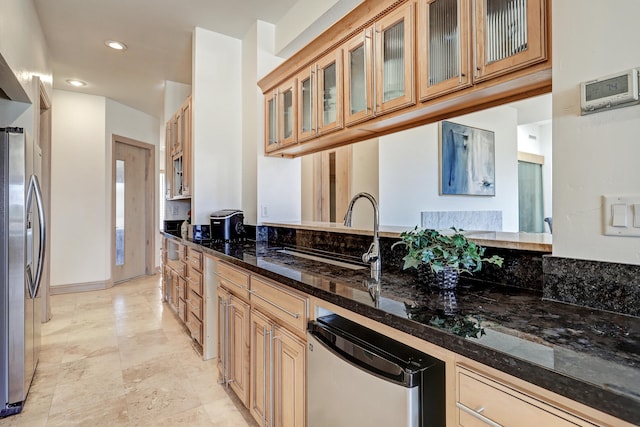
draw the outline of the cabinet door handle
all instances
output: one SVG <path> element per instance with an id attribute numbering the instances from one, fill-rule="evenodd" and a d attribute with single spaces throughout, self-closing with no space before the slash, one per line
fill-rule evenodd
<path id="1" fill-rule="evenodd" d="M 270 379 L 269 377 L 270 385 L 270 412 L 269 416 L 270 420 L 270 427 L 274 427 L 274 367 L 273 348 L 274 344 L 273 343 L 275 338 L 273 332 L 273 328 L 270 333 L 271 339 L 269 345 L 269 362 L 270 367 L 269 369 Z"/>
<path id="2" fill-rule="evenodd" d="M 217 273 L 214 273 L 225 283 L 229 282 L 228 283 L 232 284 L 237 287 L 244 290 L 246 287 L 242 285 L 236 283 L 224 277 Z"/>
<path id="3" fill-rule="evenodd" d="M 267 410 L 267 363 L 267 342 L 270 341 L 267 337 L 271 334 L 271 331 L 267 331 L 267 327 L 265 324 L 263 327 L 263 380 L 263 415 L 262 413 L 263 423 L 262 421 L 263 426 L 267 426 L 266 412 Z"/>
<path id="4" fill-rule="evenodd" d="M 300 315 L 299 313 L 294 313 L 289 311 L 283 307 L 273 302 L 266 298 L 261 296 L 254 290 L 249 290 L 249 293 L 254 296 L 264 301 L 294 318 L 297 319 L 301 316 Z"/>
<path id="5" fill-rule="evenodd" d="M 456 406 L 463 411 L 476 418 L 488 425 L 492 427 L 503 427 L 501 424 L 497 423 L 481 414 L 484 410 L 483 406 L 477 410 L 474 410 L 459 402 L 456 402 Z"/>

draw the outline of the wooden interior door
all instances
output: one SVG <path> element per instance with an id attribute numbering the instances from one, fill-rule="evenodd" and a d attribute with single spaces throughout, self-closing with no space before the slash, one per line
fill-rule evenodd
<path id="1" fill-rule="evenodd" d="M 112 281 L 116 283 L 152 272 L 153 261 L 149 262 L 153 253 L 153 201 L 154 185 L 152 159 L 152 149 L 147 148 L 144 143 L 131 143 L 127 138 L 114 137 L 112 186 L 113 190 L 112 205 L 112 220 L 114 233 L 112 237 Z"/>

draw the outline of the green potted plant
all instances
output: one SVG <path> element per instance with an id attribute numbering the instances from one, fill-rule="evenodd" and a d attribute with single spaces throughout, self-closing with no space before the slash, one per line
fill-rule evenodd
<path id="1" fill-rule="evenodd" d="M 400 233 L 401 240 L 393 244 L 392 248 L 398 245 L 404 245 L 408 252 L 403 258 L 404 262 L 403 269 L 414 268 L 419 270 L 427 267 L 434 273 L 436 284 L 443 289 L 453 289 L 457 284 L 460 273 L 472 274 L 482 269 L 484 263 L 489 263 L 502 267 L 504 258 L 496 255 L 489 257 L 484 256 L 485 248 L 468 239 L 455 227 L 451 227 L 452 233 L 444 233 L 431 229 L 419 229 L 417 225 L 413 230 Z"/>

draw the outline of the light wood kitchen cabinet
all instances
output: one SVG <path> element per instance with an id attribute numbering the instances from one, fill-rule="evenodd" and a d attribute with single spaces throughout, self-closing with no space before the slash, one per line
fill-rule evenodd
<path id="1" fill-rule="evenodd" d="M 374 26 L 375 48 L 375 89 L 376 97 L 375 114 L 379 115 L 415 104 L 414 59 L 414 36 L 415 32 L 414 15 L 414 2 L 409 2 L 379 19 Z"/>
<path id="2" fill-rule="evenodd" d="M 595 425 L 566 411 L 554 405 L 519 391 L 507 383 L 492 378 L 458 364 L 456 368 L 457 384 L 457 394 L 456 405 L 458 413 L 458 425 L 462 427 L 510 426 L 529 427 L 549 426 L 560 427 L 573 427 L 578 426 L 591 427 Z"/>
<path id="3" fill-rule="evenodd" d="M 308 299 L 273 282 L 252 275 L 250 288 L 251 310 L 251 360 L 250 413 L 260 424 L 272 427 L 297 427 L 306 425 L 306 325 L 308 318 Z"/>
<path id="4" fill-rule="evenodd" d="M 249 401 L 249 327 L 250 311 L 249 304 L 243 301 L 223 288 L 218 287 L 219 333 L 218 367 L 223 383 L 230 386 L 246 407 Z"/>
<path id="5" fill-rule="evenodd" d="M 345 75 L 345 122 L 350 125 L 411 105 L 415 104 L 414 57 L 414 2 L 407 3 L 382 17 L 371 26 L 366 28 L 346 43 L 344 49 Z"/>
<path id="6" fill-rule="evenodd" d="M 418 38 L 417 45 L 419 72 L 419 98 L 423 101 L 458 90 L 468 87 L 472 84 L 471 61 L 471 4 L 469 0 L 419 0 L 418 7 Z"/>
<path id="7" fill-rule="evenodd" d="M 166 139 L 165 144 L 166 154 L 165 171 L 167 190 L 166 199 L 186 198 L 191 196 L 192 156 L 192 107 L 191 96 L 189 96 L 170 120 L 166 123 Z"/>
<path id="8" fill-rule="evenodd" d="M 306 425 L 306 344 L 299 338 L 257 310 L 252 310 L 251 317 L 251 379 L 250 412 L 257 422 L 264 426 L 275 427 L 297 427 Z"/>
<path id="9" fill-rule="evenodd" d="M 267 108 L 276 111 L 276 102 L 272 101 L 274 89 L 290 78 L 297 79 L 297 144 L 284 147 L 268 143 L 269 137 L 276 138 L 274 131 L 267 132 L 267 154 L 295 157 L 372 138 L 392 132 L 439 121 L 443 118 L 480 110 L 492 105 L 549 92 L 551 88 L 551 59 L 550 32 L 547 22 L 550 12 L 550 0 L 408 0 L 392 2 L 381 0 L 367 0 L 258 82 L 268 102 Z M 337 76 L 334 100 L 331 56 L 342 55 L 335 63 L 336 70 L 342 66 L 342 83 Z M 329 60 L 330 68 L 325 68 L 324 60 Z"/>
<path id="10" fill-rule="evenodd" d="M 332 52 L 313 64 L 299 72 L 296 77 L 298 99 L 296 105 L 297 139 L 300 142 L 343 128 L 343 100 L 342 65 L 341 50 Z"/>
<path id="11" fill-rule="evenodd" d="M 248 279 L 248 275 L 232 267 L 218 263 L 218 274 L 217 302 L 218 310 L 218 360 L 217 364 L 223 384 L 230 386 L 245 406 L 249 406 L 249 377 L 250 347 L 249 330 L 250 308 L 246 294 Z"/>
<path id="12" fill-rule="evenodd" d="M 418 50 L 420 94 L 420 100 L 425 101 L 458 90 L 468 87 L 475 83 L 506 74 L 542 61 L 546 60 L 545 0 L 419 0 L 418 9 Z"/>
<path id="13" fill-rule="evenodd" d="M 475 0 L 475 42 L 476 50 L 474 54 L 475 65 L 474 80 L 480 81 L 511 72 L 518 69 L 546 60 L 546 25 L 545 20 L 546 14 L 545 7 L 547 3 L 543 0 Z"/>
<path id="14" fill-rule="evenodd" d="M 186 260 L 187 272 L 185 293 L 186 297 L 185 302 L 187 307 L 186 319 L 184 319 L 193 339 L 197 342 L 199 346 L 203 347 L 203 328 L 205 323 L 204 310 L 204 298 L 205 294 L 204 290 L 202 268 L 203 263 L 202 252 L 190 247 L 186 247 Z"/>
<path id="15" fill-rule="evenodd" d="M 265 151 L 269 152 L 297 142 L 296 125 L 297 114 L 295 110 L 297 99 L 297 90 L 295 77 L 287 81 L 281 85 L 265 98 L 265 125 L 266 139 Z"/>

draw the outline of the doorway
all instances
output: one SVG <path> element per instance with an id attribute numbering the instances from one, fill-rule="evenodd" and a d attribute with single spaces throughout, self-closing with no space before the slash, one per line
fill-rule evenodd
<path id="1" fill-rule="evenodd" d="M 518 160 L 518 187 L 519 209 L 519 231 L 523 232 L 540 233 L 544 232 L 544 213 L 542 169 L 544 159 L 542 156 L 528 155 L 527 160 Z"/>
<path id="2" fill-rule="evenodd" d="M 313 221 L 330 222 L 340 222 L 348 206 L 351 195 L 351 184 L 352 150 L 351 146 L 347 146 L 336 149 L 314 154 L 313 161 L 313 183 L 314 187 L 313 208 Z"/>
<path id="3" fill-rule="evenodd" d="M 112 139 L 113 144 L 112 169 L 112 229 L 114 233 L 112 237 L 112 282 L 117 283 L 147 274 L 152 274 L 154 270 L 153 248 L 155 247 L 153 230 L 154 226 L 154 201 L 155 175 L 153 159 L 155 159 L 155 146 L 123 137 L 114 135 Z"/>

